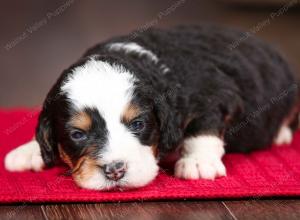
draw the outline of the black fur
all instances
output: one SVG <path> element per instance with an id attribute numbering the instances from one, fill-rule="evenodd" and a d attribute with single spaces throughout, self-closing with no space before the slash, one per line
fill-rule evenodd
<path id="1" fill-rule="evenodd" d="M 150 108 L 155 116 L 159 132 L 158 144 L 160 152 L 164 153 L 171 151 L 181 143 L 184 138 L 201 134 L 213 134 L 224 137 L 227 151 L 240 151 L 245 152 L 270 145 L 284 120 L 288 117 L 298 100 L 298 84 L 288 65 L 274 49 L 260 40 L 251 36 L 245 39 L 245 33 L 221 27 L 201 25 L 203 26 L 182 26 L 167 30 L 151 29 L 134 38 L 130 35 L 115 38 L 99 44 L 88 50 L 80 61 L 65 71 L 49 94 L 46 100 L 37 131 L 37 139 L 41 145 L 44 159 L 48 165 L 53 159 L 55 154 L 51 153 L 49 149 L 55 149 L 56 144 L 55 131 L 51 131 L 52 118 L 64 111 L 64 104 L 60 103 L 63 97 L 56 98 L 61 84 L 74 67 L 84 64 L 89 56 L 97 55 L 96 59 L 121 65 L 127 69 L 139 79 L 135 89 L 136 102 L 145 107 Z M 140 56 L 135 53 L 125 53 L 121 51 L 110 51 L 108 45 L 115 42 L 134 42 L 157 55 L 159 61 L 155 62 L 146 56 Z M 50 131 L 48 142 L 52 147 L 44 142 L 42 133 Z M 169 72 L 163 73 L 163 66 L 169 67 Z M 234 42 L 239 42 L 236 48 L 231 47 Z"/>

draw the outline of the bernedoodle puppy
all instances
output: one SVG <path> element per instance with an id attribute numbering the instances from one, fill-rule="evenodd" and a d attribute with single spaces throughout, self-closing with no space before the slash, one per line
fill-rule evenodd
<path id="1" fill-rule="evenodd" d="M 141 187 L 152 181 L 158 173 L 159 168 L 158 163 L 171 153 L 179 149 L 181 155 L 175 165 L 174 172 L 176 177 L 187 179 L 213 179 L 226 175 L 226 170 L 221 158 L 225 152 L 247 152 L 269 146 L 273 143 L 280 145 L 290 143 L 298 120 L 298 83 L 288 65 L 276 51 L 260 40 L 238 31 L 211 25 L 181 26 L 166 30 L 150 29 L 142 33 L 112 38 L 89 49 L 79 61 L 64 71 L 47 96 L 40 114 L 34 140 L 13 150 L 5 158 L 6 169 L 10 171 L 41 170 L 45 167 L 51 167 L 61 160 L 70 167 L 75 182 L 83 188 L 105 190 L 117 187 L 126 188 Z"/>

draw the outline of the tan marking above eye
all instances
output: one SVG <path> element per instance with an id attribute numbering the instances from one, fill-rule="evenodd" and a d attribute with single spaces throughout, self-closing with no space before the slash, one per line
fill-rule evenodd
<path id="1" fill-rule="evenodd" d="M 85 112 L 80 112 L 76 114 L 71 118 L 71 119 L 70 123 L 73 127 L 78 128 L 82 130 L 87 131 L 91 128 L 92 124 L 92 120 L 90 116 Z"/>
<path id="2" fill-rule="evenodd" d="M 141 111 L 139 107 L 137 105 L 133 104 L 128 104 L 125 109 L 121 117 L 121 121 L 125 123 L 128 123 L 134 119 L 138 116 L 140 115 Z"/>

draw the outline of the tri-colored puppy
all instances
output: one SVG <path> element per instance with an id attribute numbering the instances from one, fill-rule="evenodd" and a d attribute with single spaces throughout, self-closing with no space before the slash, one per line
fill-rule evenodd
<path id="1" fill-rule="evenodd" d="M 141 187 L 152 181 L 158 173 L 158 162 L 166 155 L 181 147 L 181 157 L 175 165 L 175 176 L 186 179 L 213 179 L 227 174 L 222 159 L 225 151 L 248 152 L 252 150 L 269 146 L 273 143 L 279 144 L 290 143 L 292 138 L 292 128 L 297 122 L 298 85 L 287 64 L 277 52 L 261 41 L 238 31 L 212 26 L 183 26 L 167 30 L 151 29 L 137 36 L 130 35 L 113 38 L 88 50 L 79 61 L 64 71 L 47 96 L 41 113 L 36 131 L 36 139 L 10 152 L 5 159 L 5 167 L 10 171 L 37 170 L 55 165 L 60 158 L 72 169 L 72 174 L 77 184 L 84 188 L 103 190 L 119 187 Z"/>

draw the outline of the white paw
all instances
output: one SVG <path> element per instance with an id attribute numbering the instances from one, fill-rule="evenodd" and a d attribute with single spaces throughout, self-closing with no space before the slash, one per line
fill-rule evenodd
<path id="1" fill-rule="evenodd" d="M 206 158 L 184 157 L 177 161 L 177 162 L 175 166 L 175 176 L 179 178 L 188 179 L 201 179 L 199 178 L 213 180 L 217 177 L 226 176 L 226 169 L 223 163 L 220 159 L 216 158 L 212 158 L 210 159 Z"/>
<path id="2" fill-rule="evenodd" d="M 289 127 L 285 126 L 282 126 L 280 129 L 278 134 L 274 141 L 274 142 L 276 145 L 289 144 L 292 142 L 293 135 L 292 131 Z"/>
<path id="3" fill-rule="evenodd" d="M 5 167 L 8 171 L 24 171 L 29 170 L 40 171 L 43 169 L 44 165 L 43 158 L 42 160 L 39 144 L 34 140 L 32 141 L 27 143 L 13 150 L 7 154 L 4 161 Z"/>

